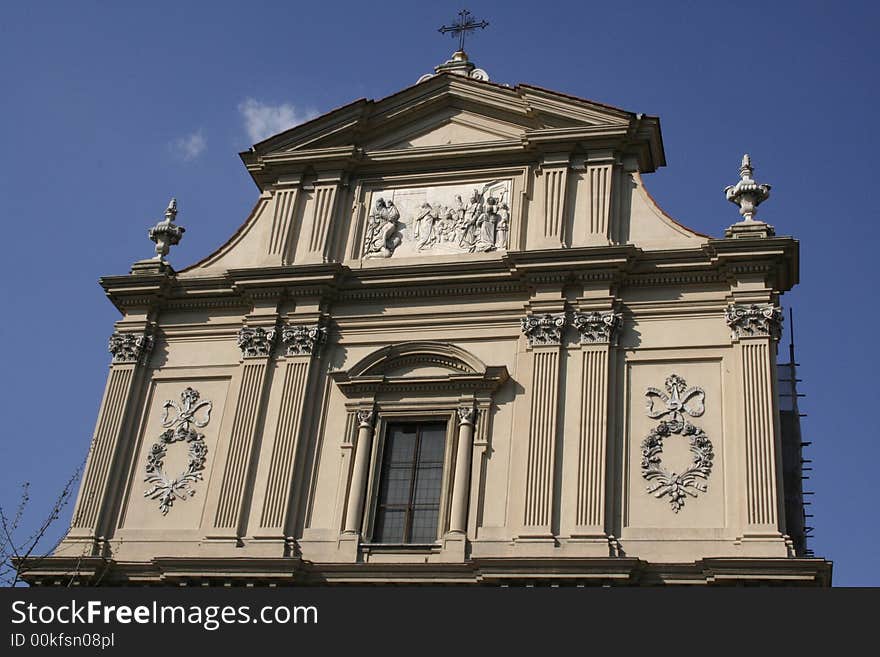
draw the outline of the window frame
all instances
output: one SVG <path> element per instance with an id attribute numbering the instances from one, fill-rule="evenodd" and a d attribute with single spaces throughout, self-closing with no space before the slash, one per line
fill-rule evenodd
<path id="1" fill-rule="evenodd" d="M 378 410 L 372 449 L 367 491 L 367 502 L 361 532 L 363 539 L 362 544 L 369 547 L 396 548 L 434 548 L 440 545 L 444 534 L 448 531 L 452 488 L 454 481 L 455 449 L 458 433 L 458 424 L 456 420 L 456 407 L 431 410 L 410 411 Z M 390 425 L 409 423 L 416 424 L 434 423 L 446 421 L 446 431 L 436 539 L 429 543 L 398 542 L 392 543 L 373 542 L 379 502 L 379 492 L 382 469 Z"/>

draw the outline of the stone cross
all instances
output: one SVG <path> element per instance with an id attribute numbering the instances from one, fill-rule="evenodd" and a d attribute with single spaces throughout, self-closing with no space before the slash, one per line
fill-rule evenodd
<path id="1" fill-rule="evenodd" d="M 465 36 L 477 29 L 483 29 L 489 25 L 488 21 L 483 20 L 478 22 L 472 17 L 469 11 L 464 9 L 458 12 L 458 21 L 449 26 L 444 25 L 437 30 L 442 34 L 451 33 L 453 37 L 457 35 L 459 38 L 459 51 L 464 51 L 464 44 Z"/>

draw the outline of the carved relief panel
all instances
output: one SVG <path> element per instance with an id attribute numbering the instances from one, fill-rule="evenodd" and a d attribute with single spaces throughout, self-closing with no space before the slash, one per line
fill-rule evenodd
<path id="1" fill-rule="evenodd" d="M 122 529 L 197 529 L 201 524 L 202 513 L 209 494 L 210 474 L 219 456 L 218 445 L 229 378 L 194 380 L 157 380 L 152 384 L 135 453 L 132 460 L 121 524 Z"/>
<path id="2" fill-rule="evenodd" d="M 199 431 L 210 423 L 213 401 L 200 399 L 200 392 L 188 386 L 180 395 L 180 402 L 167 399 L 163 405 L 162 426 L 164 430 L 152 445 L 146 459 L 144 481 L 150 486 L 144 492 L 144 497 L 159 501 L 159 511 L 164 515 L 170 511 L 177 499 L 184 502 L 196 494 L 195 484 L 202 480 L 208 451 L 204 434 Z M 187 444 L 188 461 L 185 468 L 175 475 L 165 471 L 165 462 L 169 451 L 177 443 Z"/>
<path id="3" fill-rule="evenodd" d="M 723 393 L 721 383 L 722 362 L 720 358 L 696 358 L 656 361 L 630 361 L 627 365 L 627 437 L 624 451 L 626 480 L 624 484 L 624 527 L 636 529 L 717 529 L 726 525 L 723 459 Z"/>
<path id="4" fill-rule="evenodd" d="M 499 251 L 505 251 L 509 246 L 511 226 L 511 179 L 497 179 L 461 184 L 426 186 L 373 191 L 362 242 L 362 257 L 366 259 L 412 257 Z"/>

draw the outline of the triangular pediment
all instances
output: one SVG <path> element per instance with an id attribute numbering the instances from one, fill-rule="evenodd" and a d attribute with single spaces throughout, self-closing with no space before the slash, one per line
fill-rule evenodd
<path id="1" fill-rule="evenodd" d="M 497 141 L 521 138 L 524 132 L 523 126 L 479 114 L 472 111 L 463 111 L 453 108 L 447 108 L 403 125 L 393 131 L 381 131 L 367 139 L 363 145 L 366 150 L 379 150 L 429 147 Z"/>
<path id="2" fill-rule="evenodd" d="M 366 151 L 429 148 L 462 144 L 522 139 L 524 135 L 540 133 L 545 130 L 614 127 L 627 126 L 634 115 L 620 109 L 527 85 L 511 87 L 449 75 L 438 75 L 378 101 L 359 100 L 257 144 L 253 149 L 257 155 L 266 156 L 351 147 Z"/>
<path id="3" fill-rule="evenodd" d="M 418 134 L 408 136 L 402 141 L 390 144 L 390 148 L 415 148 L 429 146 L 449 145 L 455 143 L 467 143 L 498 140 L 499 136 L 497 132 L 490 132 L 459 121 L 451 120 L 443 124 L 423 131 Z"/>

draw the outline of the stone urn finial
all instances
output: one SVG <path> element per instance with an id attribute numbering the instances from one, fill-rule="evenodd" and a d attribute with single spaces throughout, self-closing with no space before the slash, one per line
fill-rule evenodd
<path id="1" fill-rule="evenodd" d="M 733 185 L 726 187 L 724 191 L 728 200 L 739 206 L 741 214 L 746 222 L 754 221 L 758 205 L 769 198 L 771 186 L 767 184 L 759 184 L 752 177 L 754 170 L 752 166 L 750 156 L 746 153 L 743 157 L 740 169 L 740 181 Z"/>
<path id="2" fill-rule="evenodd" d="M 153 259 L 162 261 L 169 252 L 171 247 L 178 244 L 185 230 L 185 228 L 174 223 L 177 213 L 177 203 L 175 198 L 171 198 L 168 206 L 164 214 L 164 220 L 159 222 L 148 231 L 149 238 L 157 245 L 155 247 L 156 255 Z"/>

